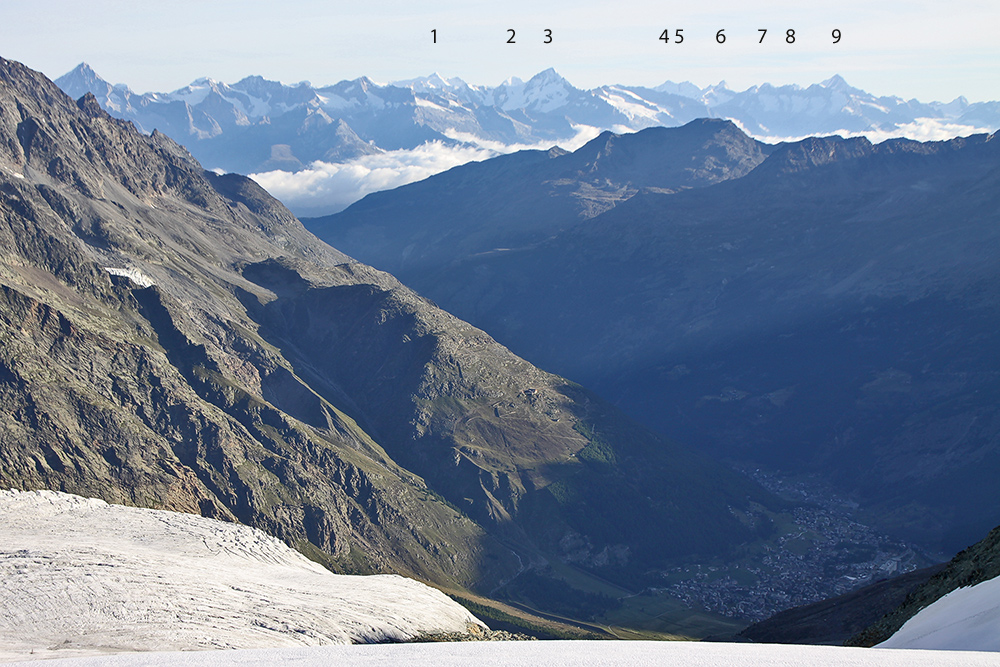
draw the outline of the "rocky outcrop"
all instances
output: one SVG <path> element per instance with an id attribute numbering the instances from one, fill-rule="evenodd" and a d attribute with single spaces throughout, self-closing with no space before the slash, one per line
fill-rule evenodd
<path id="1" fill-rule="evenodd" d="M 261 338 L 235 295 L 238 289 L 264 291 L 242 278 L 234 265 L 254 258 L 291 255 L 319 270 L 348 262 L 344 256 L 318 243 L 282 207 L 246 178 L 208 175 L 185 152 L 162 135 L 146 137 L 94 107 L 87 97 L 75 105 L 39 74 L 5 60 L 0 68 L 0 131 L 6 151 L 0 161 L 0 232 L 5 250 L 0 277 L 0 395 L 11 416 L 0 431 L 0 484 L 20 489 L 57 489 L 122 503 L 195 512 L 258 526 L 294 545 L 312 545 L 313 555 L 339 571 L 400 571 L 462 586 L 480 585 L 516 571 L 516 558 L 472 521 L 437 498 L 418 477 L 397 466 L 350 417 L 311 390 L 276 349 Z"/>

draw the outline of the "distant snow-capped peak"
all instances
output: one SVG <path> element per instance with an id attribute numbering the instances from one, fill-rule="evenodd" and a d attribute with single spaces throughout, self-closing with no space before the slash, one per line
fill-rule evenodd
<path id="1" fill-rule="evenodd" d="M 677 83 L 671 81 L 667 81 L 662 84 L 653 88 L 658 92 L 662 92 L 681 96 L 697 100 L 700 100 L 703 92 L 701 88 L 688 81 Z"/>
<path id="2" fill-rule="evenodd" d="M 702 92 L 700 99 L 710 106 L 715 106 L 727 102 L 738 94 L 729 88 L 724 80 L 713 86 L 706 87 Z"/>
<path id="3" fill-rule="evenodd" d="M 547 113 L 564 106 L 569 100 L 572 94 L 581 92 L 551 68 L 537 74 L 526 82 L 513 77 L 494 90 L 493 103 L 505 111 L 521 109 Z"/>
<path id="4" fill-rule="evenodd" d="M 842 92 L 863 92 L 854 88 L 853 88 L 839 75 L 835 75 L 830 78 L 821 82 L 820 85 L 825 88 L 830 90 L 834 90 Z"/>
<path id="5" fill-rule="evenodd" d="M 55 81 L 62 90 L 75 99 L 79 98 L 89 92 L 93 94 L 101 106 L 110 112 L 122 114 L 128 112 L 131 107 L 131 98 L 136 95 L 126 84 L 117 84 L 113 85 L 99 76 L 86 62 L 81 62 L 78 66 Z"/>
<path id="6" fill-rule="evenodd" d="M 390 85 L 407 88 L 415 92 L 432 92 L 453 91 L 468 87 L 468 85 L 461 78 L 455 77 L 447 79 L 436 72 L 428 76 L 405 80 L 393 81 Z"/>

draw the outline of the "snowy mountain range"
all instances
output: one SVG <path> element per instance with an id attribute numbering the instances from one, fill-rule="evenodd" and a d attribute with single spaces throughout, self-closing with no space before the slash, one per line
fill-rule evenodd
<path id="1" fill-rule="evenodd" d="M 291 86 L 252 75 L 231 85 L 205 77 L 171 93 L 136 93 L 124 84 L 111 85 L 84 62 L 55 82 L 74 99 L 90 91 L 110 115 L 129 120 L 147 134 L 157 129 L 185 145 L 207 167 L 245 173 L 301 169 L 316 161 L 338 163 L 381 152 L 415 148 L 427 142 L 515 145 L 551 144 L 571 140 L 583 127 L 627 132 L 655 126 L 678 126 L 700 117 L 730 118 L 753 136 L 778 138 L 835 133 L 869 133 L 876 137 L 935 132 L 950 135 L 1000 128 L 1000 102 L 969 103 L 962 97 L 948 103 L 918 101 L 871 94 L 851 86 L 838 75 L 810 87 L 759 85 L 738 93 L 722 82 L 702 89 L 690 83 L 667 82 L 654 88 L 607 84 L 590 90 L 577 88 L 551 68 L 525 81 L 513 77 L 494 87 L 469 84 L 457 78 L 446 79 L 437 74 L 383 85 L 364 77 L 318 88 L 305 81 Z"/>
<path id="2" fill-rule="evenodd" d="M 0 261 L 0 402 L 10 419 L 0 420 L 0 488 L 55 489 L 117 502 L 197 513 L 259 527 L 340 573 L 396 572 L 466 595 L 500 595 L 506 585 L 535 610 L 565 599 L 577 614 L 617 608 L 616 597 L 575 592 L 542 563 L 563 563 L 579 582 L 592 580 L 589 568 L 638 583 L 618 596 L 641 591 L 643 574 L 694 553 L 716 553 L 767 538 L 733 512 L 786 506 L 759 483 L 638 425 L 596 395 L 520 360 L 484 333 L 448 315 L 392 278 L 325 245 L 253 181 L 237 174 L 215 175 L 162 133 L 142 134 L 129 122 L 111 118 L 90 94 L 74 102 L 45 77 L 18 63 L 0 59 L 0 243 L 11 253 Z M 541 618 L 523 621 L 574 637 L 595 633 Z M 486 596 L 474 613 L 491 618 Z M 512 608 L 503 618 L 524 618 L 529 612 Z"/>

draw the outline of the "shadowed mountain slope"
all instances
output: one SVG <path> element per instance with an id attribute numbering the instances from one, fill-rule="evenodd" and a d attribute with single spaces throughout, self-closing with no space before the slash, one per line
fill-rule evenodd
<path id="1" fill-rule="evenodd" d="M 308 222 L 322 237 L 341 240 L 352 256 L 397 267 L 400 279 L 460 316 L 488 330 L 516 353 L 594 388 L 639 420 L 723 458 L 792 473 L 819 473 L 861 504 L 872 522 L 933 549 L 951 553 L 996 522 L 1000 509 L 993 482 L 1000 468 L 997 284 L 1000 223 L 1000 143 L 993 134 L 933 143 L 894 140 L 874 145 L 864 139 L 816 138 L 760 149 L 739 168 L 684 190 L 664 174 L 643 182 L 644 189 L 597 216 L 581 221 L 574 198 L 548 199 L 555 211 L 521 212 L 510 225 L 539 232 L 536 242 L 486 251 L 480 237 L 484 215 L 470 213 L 475 204 L 515 183 L 526 199 L 541 198 L 552 186 L 542 177 L 529 184 L 522 175 L 505 181 L 490 161 L 474 168 L 490 176 L 446 199 L 438 188 L 474 171 L 469 166 L 362 201 L 336 216 Z M 409 254 L 387 256 L 384 243 L 354 243 L 380 224 L 401 230 Z M 606 183 L 628 182 L 630 158 L 600 174 Z M 656 136 L 647 131 L 631 135 L 630 155 L 642 154 L 645 139 L 655 155 Z M 427 246 L 451 261 L 423 265 L 409 260 Z M 738 129 L 709 121 L 730 145 L 739 145 Z M 691 160 L 709 162 L 702 147 L 687 144 Z M 672 129 L 675 140 L 699 125 Z M 400 212 L 378 222 L 375 210 Z M 670 162 L 686 164 L 680 149 Z M 560 229 L 551 220 L 574 220 Z M 577 171 L 576 188 L 588 181 Z"/>
<path id="2" fill-rule="evenodd" d="M 506 252 L 530 246 L 610 209 L 646 189 L 669 192 L 701 187 L 744 175 L 764 160 L 772 147 L 747 137 L 729 121 L 702 119 L 679 128 L 652 128 L 629 136 L 605 132 L 571 154 L 557 148 L 547 151 L 525 151 L 455 168 L 425 180 L 390 191 L 373 193 L 351 207 L 349 213 L 305 220 L 310 230 L 336 247 L 365 256 L 367 261 L 406 280 L 439 266 L 483 253 Z"/>

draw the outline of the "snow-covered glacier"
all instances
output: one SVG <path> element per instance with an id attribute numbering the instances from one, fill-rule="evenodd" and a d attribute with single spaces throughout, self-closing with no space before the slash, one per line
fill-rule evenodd
<path id="1" fill-rule="evenodd" d="M 481 623 L 465 609 L 432 587 L 397 575 L 337 576 L 275 539 L 254 528 L 181 513 L 121 506 L 53 491 L 0 491 L 0 661 L 145 651 L 267 648 L 411 640 L 418 635 L 465 631 Z"/>

